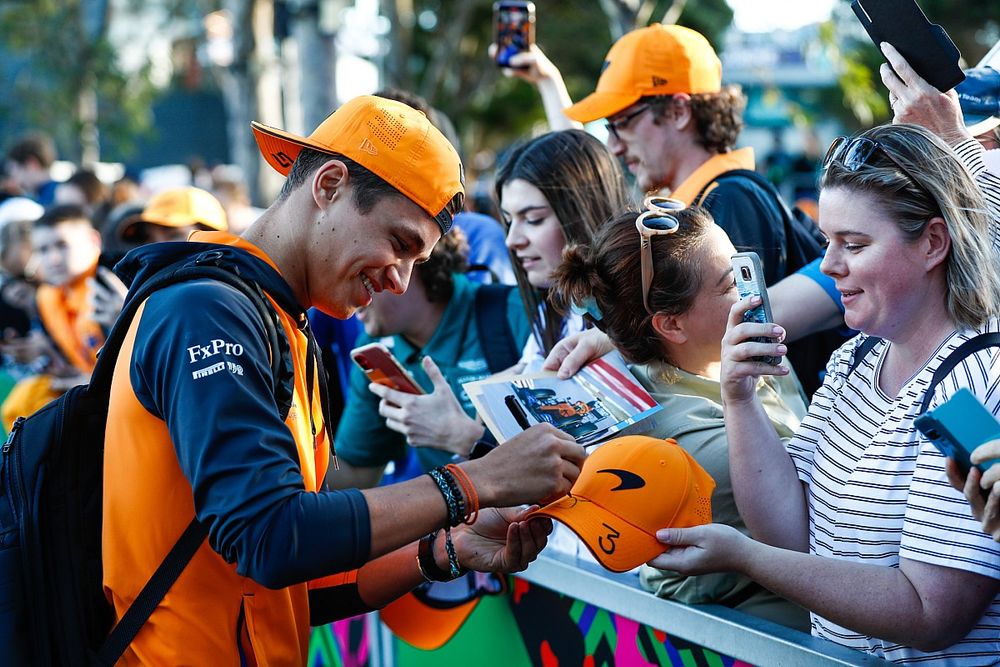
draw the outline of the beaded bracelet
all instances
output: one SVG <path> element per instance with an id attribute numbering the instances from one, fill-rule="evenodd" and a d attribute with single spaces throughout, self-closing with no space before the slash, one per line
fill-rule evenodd
<path id="1" fill-rule="evenodd" d="M 444 498 L 448 514 L 447 526 L 456 526 L 463 522 L 465 515 L 465 502 L 464 497 L 452 473 L 444 467 L 439 467 L 427 472 L 437 485 Z"/>

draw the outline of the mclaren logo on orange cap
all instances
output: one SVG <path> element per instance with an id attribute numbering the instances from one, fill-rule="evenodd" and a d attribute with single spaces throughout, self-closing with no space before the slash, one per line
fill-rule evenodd
<path id="1" fill-rule="evenodd" d="M 620 481 L 619 485 L 609 490 L 614 491 L 637 489 L 641 488 L 645 486 L 645 480 L 640 476 L 630 471 L 617 469 L 605 469 L 597 471 L 599 473 L 607 473 L 612 474 L 618 477 Z"/>
<path id="2" fill-rule="evenodd" d="M 656 539 L 656 530 L 668 527 L 688 527 L 711 522 L 711 496 L 715 482 L 688 453 L 674 441 L 641 436 L 627 436 L 608 441 L 588 456 L 569 495 L 534 512 L 561 521 L 577 534 L 603 566 L 617 572 L 627 571 L 655 557 L 668 548 Z"/>

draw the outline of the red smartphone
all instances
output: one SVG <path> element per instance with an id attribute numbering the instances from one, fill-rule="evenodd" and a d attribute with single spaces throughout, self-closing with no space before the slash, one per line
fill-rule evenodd
<path id="1" fill-rule="evenodd" d="M 412 376 L 399 362 L 385 345 L 378 343 L 372 343 L 353 349 L 350 354 L 352 359 L 365 374 L 371 382 L 383 385 L 399 391 L 415 394 L 421 394 L 425 393 Z"/>
<path id="2" fill-rule="evenodd" d="M 510 58 L 521 51 L 528 51 L 535 38 L 535 6 L 533 2 L 502 0 L 493 4 L 494 18 L 494 42 L 496 46 L 495 61 L 498 67 L 510 67 Z"/>

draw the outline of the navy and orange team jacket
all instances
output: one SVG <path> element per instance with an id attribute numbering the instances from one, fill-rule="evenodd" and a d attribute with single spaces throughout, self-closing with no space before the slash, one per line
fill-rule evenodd
<path id="1" fill-rule="evenodd" d="M 188 243 L 160 243 L 131 252 L 115 269 L 128 282 L 141 283 L 158 269 L 198 252 L 217 249 L 238 265 L 242 276 L 259 284 L 278 311 L 294 364 L 294 392 L 291 411 L 283 424 L 274 394 L 265 329 L 251 301 L 229 286 L 208 280 L 177 284 L 151 295 L 133 322 L 115 368 L 106 434 L 103 540 L 104 588 L 120 618 L 194 516 L 209 525 L 209 537 L 139 633 L 119 664 L 293 665 L 306 663 L 310 624 L 365 611 L 357 594 L 356 569 L 368 559 L 370 546 L 369 512 L 359 491 L 321 491 L 332 445 L 326 439 L 318 387 L 306 390 L 307 336 L 302 330 L 306 313 L 263 251 L 225 232 L 195 233 Z M 315 439 L 310 423 L 310 411 L 317 427 Z"/>

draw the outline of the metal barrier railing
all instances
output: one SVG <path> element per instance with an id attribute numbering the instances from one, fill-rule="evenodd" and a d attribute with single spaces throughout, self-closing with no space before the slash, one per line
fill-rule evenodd
<path id="1" fill-rule="evenodd" d="M 557 554 L 541 556 L 524 572 L 518 575 L 531 583 L 591 604 L 722 654 L 756 665 L 802 665 L 817 666 L 850 665 L 888 665 L 892 663 L 720 605 L 687 605 L 659 598 L 637 587 L 638 581 L 634 575 L 616 575 L 571 557 Z"/>

